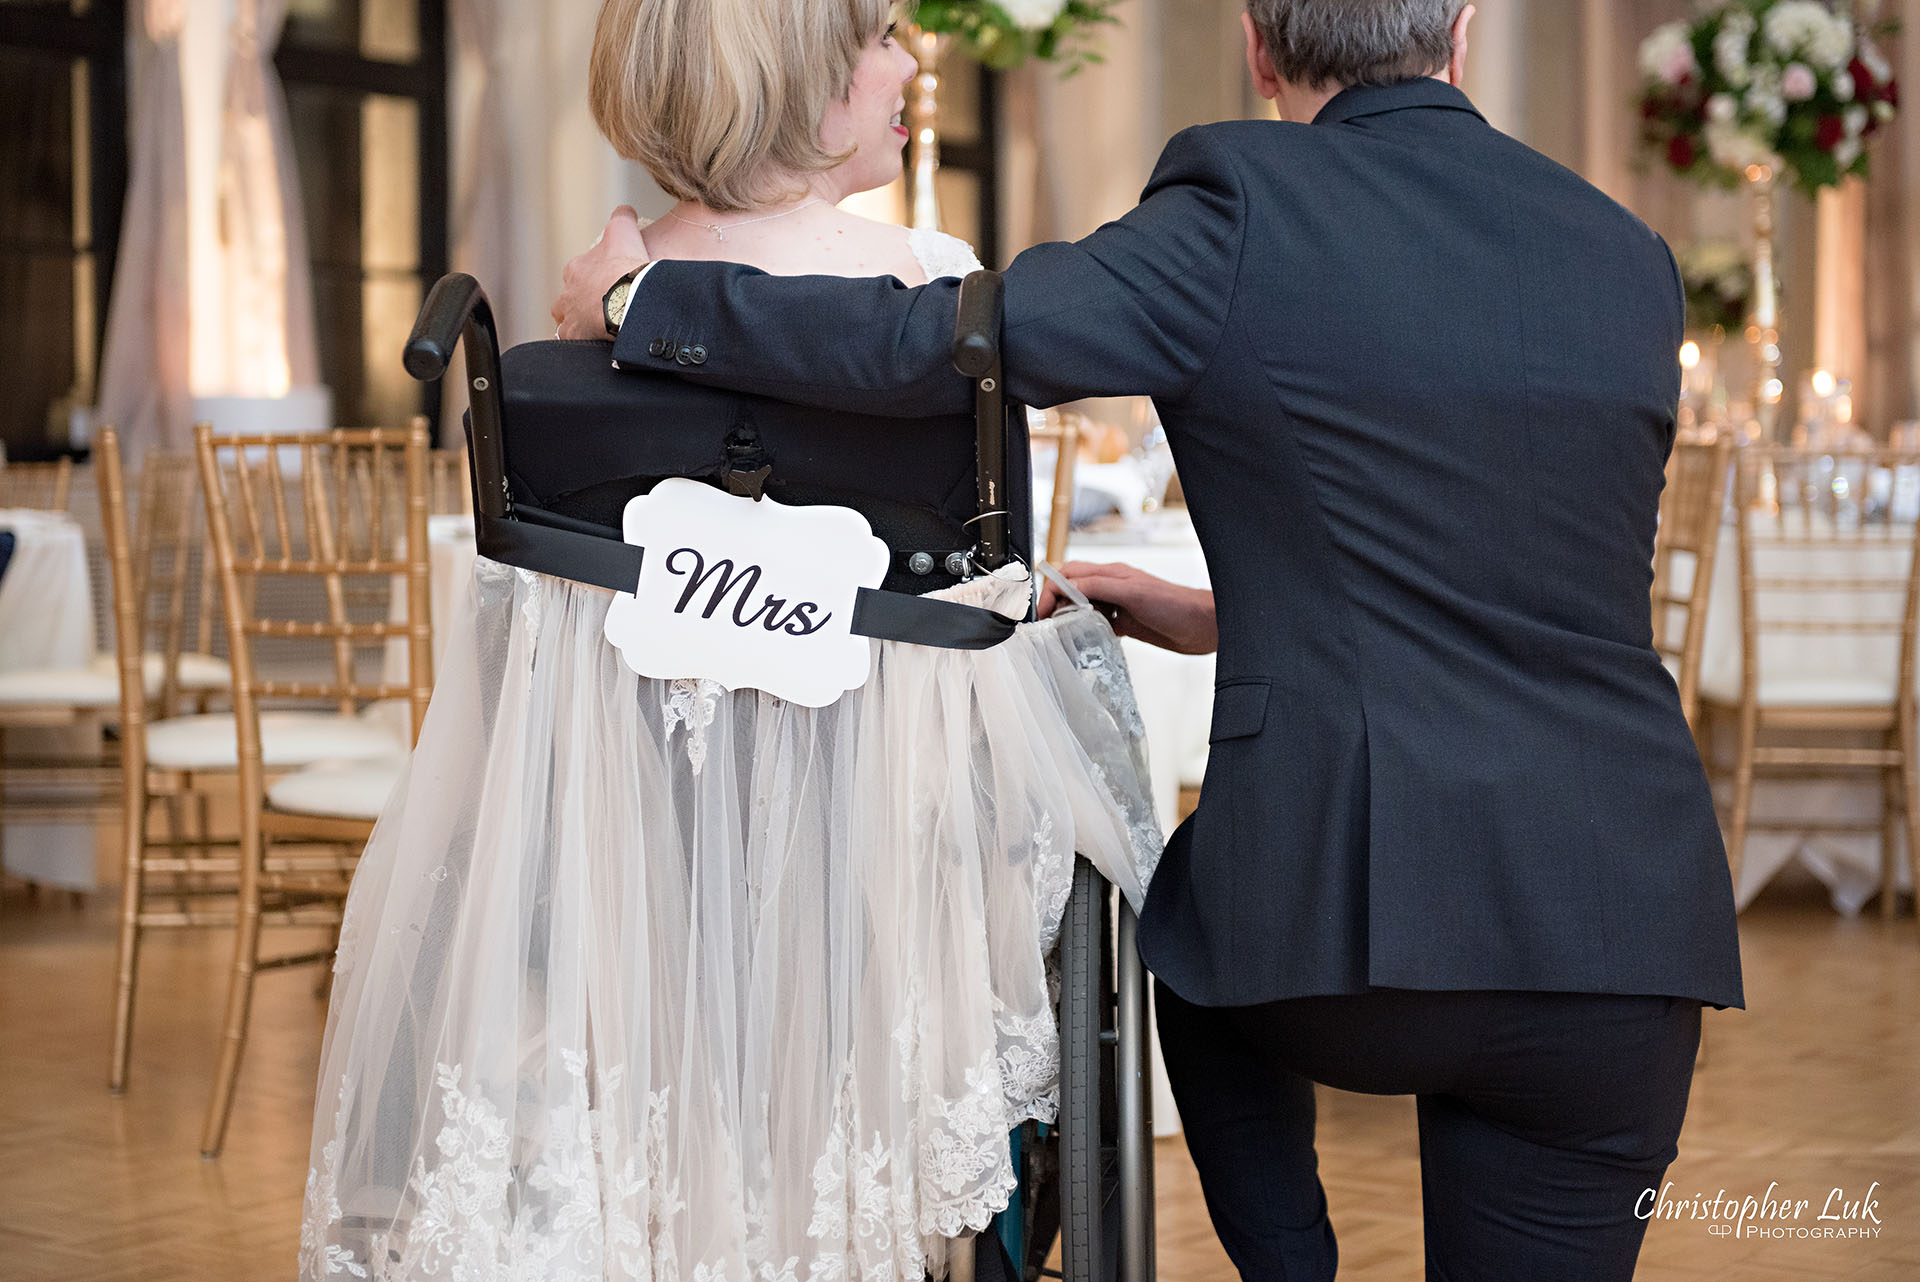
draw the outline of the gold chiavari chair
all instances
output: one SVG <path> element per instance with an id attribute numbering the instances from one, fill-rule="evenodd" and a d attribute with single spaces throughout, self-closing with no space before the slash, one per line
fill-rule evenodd
<path id="1" fill-rule="evenodd" d="M 213 837 L 205 803 L 210 795 L 232 795 L 241 763 L 240 732 L 235 712 L 207 713 L 208 683 L 216 670 L 230 689 L 234 678 L 227 664 L 211 658 L 210 604 L 221 596 L 210 550 L 196 573 L 190 539 L 204 515 L 199 458 L 186 469 L 149 462 L 143 485 L 148 495 L 183 495 L 189 506 L 183 516 L 178 507 L 144 497 L 143 535 L 130 520 L 116 434 L 107 431 L 96 448 L 115 617 L 117 684 L 121 725 L 123 873 L 109 1088 L 119 1094 L 127 1082 L 141 944 L 151 930 L 233 926 L 240 880 L 237 836 Z M 387 759 L 407 746 L 390 731 L 335 709 L 324 712 L 273 711 L 258 719 L 257 747 L 268 769 L 281 774 L 321 762 Z M 201 583 L 195 650 L 173 663 L 174 646 L 185 646 L 188 586 L 197 576 Z M 168 837 L 157 841 L 149 835 L 149 818 L 155 802 L 164 803 Z M 198 812 L 197 834 L 187 835 L 182 810 L 191 801 Z M 328 920 L 287 903 L 286 920 Z M 157 657 L 141 643 L 157 625 L 163 651 Z M 253 580 L 235 605 L 243 617 L 250 616 Z M 216 494 L 227 494 L 237 482 L 232 472 Z"/>
<path id="2" fill-rule="evenodd" d="M 1748 836 L 1753 831 L 1822 829 L 1879 833 L 1882 845 L 1882 913 L 1895 911 L 1893 870 L 1899 825 L 1904 821 L 1910 860 L 1920 871 L 1920 741 L 1916 734 L 1915 679 L 1916 612 L 1920 610 L 1920 557 L 1914 554 L 1920 520 L 1920 454 L 1881 451 L 1816 453 L 1752 445 L 1736 454 L 1736 502 L 1741 614 L 1741 676 L 1738 689 L 1703 689 L 1703 699 L 1738 716 L 1727 846 L 1736 888 Z M 1864 770 L 1879 773 L 1883 803 L 1880 823 L 1843 823 L 1811 815 L 1764 824 L 1751 816 L 1755 776 L 1817 777 Z M 1784 646 L 1807 647 L 1820 656 L 1816 664 L 1784 662 Z"/>
<path id="3" fill-rule="evenodd" d="M 1733 449 L 1732 437 L 1725 434 L 1712 444 L 1677 444 L 1669 460 L 1656 537 L 1652 597 L 1654 646 L 1678 684 L 1683 712 L 1698 736 L 1699 682 L 1708 601 L 1723 527 L 1722 518 Z"/>
<path id="4" fill-rule="evenodd" d="M 73 462 L 69 457 L 50 463 L 10 463 L 0 466 L 0 509 L 33 509 L 53 511 L 68 511 L 73 468 Z"/>
<path id="5" fill-rule="evenodd" d="M 365 704 L 404 698 L 416 738 L 432 691 L 428 531 L 428 436 L 418 420 L 408 430 L 341 431 L 299 436 L 215 437 L 206 425 L 195 430 L 212 547 L 221 583 L 232 667 L 240 810 L 239 904 L 220 1058 L 202 1137 L 202 1153 L 216 1156 L 223 1142 L 245 1043 L 255 975 L 263 969 L 326 959 L 330 951 L 262 959 L 259 935 L 268 914 L 291 921 L 318 907 L 335 928 L 351 869 L 403 765 L 399 753 L 353 763 L 316 765 L 273 782 L 269 727 L 267 704 L 318 704 L 351 721 Z M 397 686 L 358 677 L 365 658 L 376 664 L 388 639 L 407 642 L 408 682 Z M 317 585 L 324 604 L 304 612 L 272 604 L 287 597 L 268 586 L 291 581 Z M 405 581 L 406 621 L 384 617 L 395 578 Z M 295 670 L 291 650 L 321 650 L 316 672 Z M 354 584 L 374 583 L 368 598 L 378 609 L 355 609 Z M 298 458 L 292 477 L 282 455 Z"/>
<path id="6" fill-rule="evenodd" d="M 1077 462 L 1085 429 L 1085 417 L 1070 411 L 1045 411 L 1042 421 L 1030 427 L 1030 440 L 1054 440 L 1058 450 L 1044 559 L 1056 567 L 1064 562 L 1071 534 Z"/>

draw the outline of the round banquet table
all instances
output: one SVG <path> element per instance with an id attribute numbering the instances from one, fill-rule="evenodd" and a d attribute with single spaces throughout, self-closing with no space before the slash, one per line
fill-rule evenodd
<path id="1" fill-rule="evenodd" d="M 64 513 L 0 508 L 0 529 L 13 535 L 14 549 L 0 580 L 0 672 L 85 668 L 95 657 L 94 619 L 84 533 L 79 523 Z M 6 821 L 3 834 L 5 872 L 25 880 L 76 891 L 91 891 L 96 885 L 93 829 L 81 824 Z M 55 730 L 12 730 L 6 736 L 8 752 L 25 756 L 83 757 L 98 751 L 99 729 L 95 724 Z"/>

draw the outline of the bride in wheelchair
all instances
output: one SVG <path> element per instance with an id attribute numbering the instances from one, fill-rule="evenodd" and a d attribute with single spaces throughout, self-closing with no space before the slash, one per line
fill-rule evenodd
<path id="1" fill-rule="evenodd" d="M 1138 756 L 1140 726 L 1116 639 L 1092 610 L 1025 625 L 994 648 L 968 652 L 876 640 L 868 682 L 821 709 L 703 681 L 638 678 L 602 636 L 612 592 L 482 559 L 450 631 L 419 747 L 361 862 L 343 924 L 321 1076 L 302 1237 L 301 1278 L 900 1282 L 946 1274 L 953 1239 L 983 1230 L 1016 1187 L 1008 1132 L 1058 1109 L 1060 1044 L 1049 959 L 1081 856 L 1138 907 L 1161 843 Z M 593 53 L 592 104 L 603 131 L 681 203 L 643 231 L 650 256 L 728 259 L 787 274 L 891 275 L 910 285 L 979 267 L 962 241 L 865 221 L 835 208 L 845 195 L 887 184 L 900 172 L 902 93 L 915 64 L 892 40 L 888 0 L 608 0 Z M 1032 589 L 1023 572 L 959 580 L 932 595 L 1025 619 Z"/>

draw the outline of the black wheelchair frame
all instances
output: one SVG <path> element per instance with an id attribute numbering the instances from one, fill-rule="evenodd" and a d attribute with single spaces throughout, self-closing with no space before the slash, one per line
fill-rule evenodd
<path id="1" fill-rule="evenodd" d="M 548 342 L 521 345 L 502 356 L 490 303 L 474 277 L 454 273 L 434 285 L 405 349 L 404 366 L 416 380 L 439 381 L 463 344 L 470 404 L 466 424 L 476 525 L 481 554 L 539 572 L 603 583 L 626 572 L 617 507 L 662 474 L 706 475 L 729 487 L 767 484 L 766 453 L 754 425 L 756 417 L 779 429 L 792 406 L 693 386 L 667 375 L 614 373 L 608 344 Z M 1014 1200 L 996 1227 L 1024 1282 L 1055 1275 L 1067 1282 L 1154 1282 L 1153 1163 L 1146 982 L 1134 943 L 1134 912 L 1084 859 L 1078 859 L 1060 941 L 1061 1104 L 1056 1126 L 1027 1123 L 1013 1137 L 1022 1179 Z M 982 270 L 962 282 L 952 354 L 957 371 L 974 383 L 971 514 L 962 515 L 951 492 L 943 515 L 885 509 L 873 523 L 897 554 L 888 583 L 924 591 L 1030 554 L 1031 515 L 1024 410 L 1005 393 L 1000 344 L 1003 286 L 998 274 Z M 606 421 L 596 446 L 607 456 L 633 444 L 635 418 L 667 417 L 649 398 L 676 397 L 675 413 L 704 412 L 714 429 L 702 449 L 648 461 L 652 477 L 623 473 L 613 493 L 568 479 L 528 481 L 550 456 L 515 447 L 515 425 L 531 438 L 555 416 L 570 428 L 573 414 Z M 898 419 L 874 424 L 869 445 L 900 437 Z M 817 485 L 788 496 L 789 501 L 829 501 Z M 505 385 L 517 362 L 533 388 Z M 1061 1268 L 1047 1267 L 1057 1236 Z M 950 432 L 929 439 L 961 445 Z M 805 447 L 793 446 L 788 457 L 808 457 Z M 703 474 L 709 455 L 720 467 Z M 835 415 L 835 431 L 851 418 Z"/>

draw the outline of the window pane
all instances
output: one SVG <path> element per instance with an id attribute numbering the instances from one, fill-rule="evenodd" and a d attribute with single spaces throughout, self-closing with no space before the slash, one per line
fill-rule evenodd
<path id="1" fill-rule="evenodd" d="M 420 56 L 417 0 L 291 0 L 283 40 L 295 46 L 350 53 L 384 61 L 413 62 Z"/>
<path id="2" fill-rule="evenodd" d="M 404 374 L 399 357 L 421 301 L 419 107 L 411 100 L 305 83 L 289 83 L 287 93 L 309 235 L 322 380 L 331 388 L 340 424 L 397 426 L 423 405 L 423 388 Z"/>

